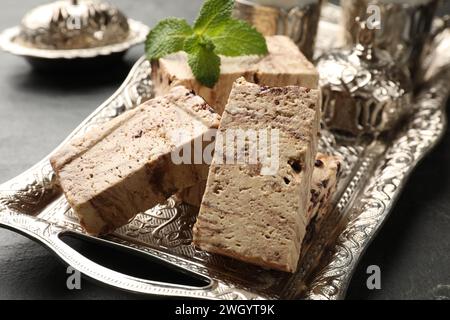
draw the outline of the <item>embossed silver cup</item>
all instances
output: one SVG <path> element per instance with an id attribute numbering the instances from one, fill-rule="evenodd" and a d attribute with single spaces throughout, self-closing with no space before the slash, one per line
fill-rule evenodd
<path id="1" fill-rule="evenodd" d="M 374 47 L 375 33 L 373 29 L 368 29 L 363 21 L 359 26 L 357 44 L 350 49 L 335 49 L 321 56 L 317 63 L 317 68 L 320 75 L 320 84 L 323 96 L 322 108 L 323 112 L 323 124 L 329 129 L 342 136 L 349 138 L 364 136 L 376 136 L 384 132 L 394 129 L 402 119 L 411 113 L 412 86 L 410 74 L 408 68 L 397 64 L 392 58 L 388 52 Z"/>
<path id="2" fill-rule="evenodd" d="M 357 42 L 358 30 L 358 26 L 355 20 L 358 17 L 362 20 L 374 18 L 374 14 L 378 14 L 381 19 L 380 24 L 380 28 L 375 34 L 375 39 L 374 46 L 381 49 L 388 51 L 396 62 L 408 66 L 413 76 L 416 72 L 419 64 L 422 51 L 427 40 L 430 35 L 433 19 L 435 15 L 438 4 L 440 0 L 341 0 L 341 5 L 343 9 L 343 16 L 342 23 L 346 31 L 345 38 L 346 45 L 353 45 Z"/>
<path id="3" fill-rule="evenodd" d="M 236 0 L 235 5 L 234 16 L 247 21 L 255 26 L 257 30 L 266 36 L 275 35 L 284 35 L 288 36 L 293 40 L 308 59 L 312 59 L 314 51 L 316 37 L 320 15 L 322 0 Z"/>

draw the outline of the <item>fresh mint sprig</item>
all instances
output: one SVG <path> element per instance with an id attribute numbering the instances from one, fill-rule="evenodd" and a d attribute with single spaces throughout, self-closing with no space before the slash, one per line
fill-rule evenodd
<path id="1" fill-rule="evenodd" d="M 233 57 L 247 55 L 264 55 L 268 53 L 267 45 L 264 37 L 253 27 L 244 21 L 231 18 L 234 0 L 206 0 L 201 9 L 199 14 L 192 27 L 184 19 L 170 18 L 160 21 L 148 34 L 146 42 L 146 54 L 151 61 L 179 51 L 185 51 L 188 55 L 188 63 L 195 77 L 201 84 L 211 88 L 217 83 L 220 75 L 220 59 L 218 55 L 229 56 Z"/>

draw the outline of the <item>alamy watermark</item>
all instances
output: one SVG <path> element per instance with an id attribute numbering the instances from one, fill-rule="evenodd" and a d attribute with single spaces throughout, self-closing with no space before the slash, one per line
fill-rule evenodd
<path id="1" fill-rule="evenodd" d="M 381 29 L 381 8 L 377 5 L 373 4 L 369 4 L 367 8 L 366 12 L 368 16 L 366 20 L 366 24 L 367 28 L 372 30 L 375 29 Z"/>
<path id="2" fill-rule="evenodd" d="M 367 267 L 366 272 L 369 276 L 366 281 L 366 285 L 369 290 L 381 290 L 381 270 L 379 266 L 377 265 L 371 265 Z"/>
<path id="3" fill-rule="evenodd" d="M 211 129 L 204 133 L 200 132 L 188 133 L 184 130 L 175 130 L 171 139 L 181 146 L 171 153 L 171 159 L 174 164 L 206 164 L 210 165 L 214 158 L 214 163 L 220 165 L 260 165 L 260 175 L 275 175 L 279 170 L 280 136 L 279 129 L 269 128 L 260 130 L 246 129 L 233 129 L 221 130 Z"/>
<path id="4" fill-rule="evenodd" d="M 66 285 L 69 290 L 81 290 L 81 275 L 80 271 L 77 270 L 71 266 L 68 266 L 66 272 L 69 275 L 66 281 Z"/>

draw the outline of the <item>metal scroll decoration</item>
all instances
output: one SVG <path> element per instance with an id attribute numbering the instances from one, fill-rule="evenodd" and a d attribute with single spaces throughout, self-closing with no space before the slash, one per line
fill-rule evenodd
<path id="1" fill-rule="evenodd" d="M 445 106 L 449 91 L 448 85 L 443 81 L 428 88 L 424 88 L 423 92 L 419 95 L 415 104 L 416 114 L 405 130 L 399 133 L 393 144 L 387 150 L 384 156 L 383 164 L 376 167 L 374 174 L 370 179 L 361 196 L 354 204 L 355 210 L 350 213 L 345 226 L 339 236 L 335 245 L 335 251 L 329 261 L 312 283 L 307 296 L 312 299 L 334 299 L 343 297 L 348 285 L 355 263 L 359 259 L 362 252 L 369 244 L 374 234 L 384 221 L 388 212 L 392 209 L 393 204 L 398 197 L 407 177 L 412 171 L 415 166 L 434 145 L 438 142 L 446 128 L 446 117 L 443 109 L 436 106 Z M 450 71 L 447 71 L 445 77 L 450 77 Z"/>

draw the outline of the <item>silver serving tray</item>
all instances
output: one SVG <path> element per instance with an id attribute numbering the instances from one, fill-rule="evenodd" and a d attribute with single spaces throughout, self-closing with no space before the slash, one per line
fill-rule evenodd
<path id="1" fill-rule="evenodd" d="M 450 89 L 449 52 L 450 34 L 447 30 L 438 35 L 435 42 L 429 49 L 424 70 L 424 83 L 413 106 L 415 110 L 414 116 L 395 133 L 388 137 L 371 141 L 363 140 L 356 143 L 337 141 L 330 133 L 323 131 L 320 147 L 323 151 L 341 155 L 344 160 L 343 173 L 332 209 L 318 231 L 304 247 L 298 273 L 290 274 L 266 270 L 223 257 L 196 250 L 191 244 L 192 228 L 196 218 L 193 209 L 185 205 L 177 205 L 170 199 L 166 205 L 157 207 L 139 215 L 126 226 L 103 239 L 86 236 L 54 181 L 55 177 L 47 157 L 26 172 L 0 186 L 0 226 L 19 232 L 41 243 L 51 250 L 65 262 L 89 277 L 116 288 L 143 294 L 212 299 L 344 299 L 348 285 L 359 259 L 386 219 L 412 171 L 420 160 L 438 143 L 446 128 L 445 106 Z M 136 278 L 106 268 L 86 258 L 61 240 L 61 234 L 72 233 L 83 235 L 89 240 L 108 243 L 133 253 L 137 251 L 160 261 L 168 267 L 176 267 L 193 276 L 208 281 L 205 286 L 197 287 L 164 283 Z M 119 90 L 80 125 L 66 140 L 83 133 L 152 97 L 153 92 L 150 77 L 150 64 L 143 57 L 136 64 Z M 340 32 L 336 23 L 339 9 L 326 6 L 319 34 L 319 51 L 338 44 L 332 36 Z"/>

